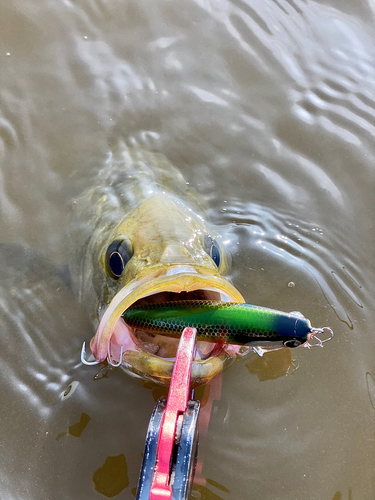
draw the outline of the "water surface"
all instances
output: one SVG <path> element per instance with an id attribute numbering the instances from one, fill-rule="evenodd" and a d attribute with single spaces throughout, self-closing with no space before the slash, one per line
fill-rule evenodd
<path id="1" fill-rule="evenodd" d="M 231 278 L 248 302 L 289 311 L 300 310 L 317 326 L 331 325 L 336 338 L 322 349 L 299 349 L 260 361 L 254 355 L 237 362 L 223 376 L 221 398 L 214 403 L 207 437 L 201 450 L 203 480 L 195 485 L 194 498 L 208 499 L 333 500 L 372 500 L 375 496 L 375 439 L 374 245 L 375 32 L 374 5 L 370 2 L 280 0 L 155 2 L 133 1 L 42 2 L 2 2 L 0 25 L 0 309 L 1 338 L 0 487 L 1 499 L 91 499 L 117 496 L 124 499 L 134 498 L 148 421 L 156 398 L 164 391 L 117 371 L 80 366 L 79 346 L 93 334 L 88 318 L 71 293 L 65 266 L 71 245 L 68 223 L 74 198 L 83 190 L 82 182 L 102 166 L 112 145 L 120 140 L 165 154 L 209 204 L 208 218 L 220 226 L 235 259 Z"/>

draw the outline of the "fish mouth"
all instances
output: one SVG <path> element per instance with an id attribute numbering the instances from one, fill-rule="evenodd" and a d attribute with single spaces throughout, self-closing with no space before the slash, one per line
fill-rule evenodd
<path id="1" fill-rule="evenodd" d="M 138 280 L 133 281 L 121 289 L 113 298 L 104 313 L 96 333 L 91 342 L 91 350 L 96 360 L 101 362 L 107 359 L 116 366 L 119 362 L 123 368 L 137 375 L 163 385 L 169 385 L 179 340 L 165 336 L 151 334 L 129 327 L 122 318 L 123 313 L 134 304 L 162 302 L 181 300 L 214 300 L 236 302 L 244 302 L 243 297 L 229 281 L 217 274 L 207 275 L 204 270 L 190 266 L 174 265 Z M 192 365 L 191 376 L 192 387 L 206 383 L 235 360 L 239 347 L 223 343 L 213 343 L 198 341 L 196 355 Z"/>

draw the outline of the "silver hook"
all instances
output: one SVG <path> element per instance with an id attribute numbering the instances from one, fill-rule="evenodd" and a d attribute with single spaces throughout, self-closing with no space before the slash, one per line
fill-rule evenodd
<path id="1" fill-rule="evenodd" d="M 241 345 L 237 353 L 238 356 L 243 357 L 247 356 L 251 351 L 256 352 L 255 350 L 248 345 L 243 345 L 242 347 Z"/>
<path id="2" fill-rule="evenodd" d="M 252 348 L 250 344 L 250 348 L 248 352 L 251 352 L 251 350 L 261 357 L 266 353 L 274 352 L 280 350 L 284 348 L 283 346 L 277 346 L 273 347 L 265 346 L 267 347 L 253 346 Z M 246 352 L 245 355 L 247 354 Z"/>
<path id="3" fill-rule="evenodd" d="M 96 361 L 88 361 L 85 359 L 86 355 L 85 346 L 85 342 L 83 342 L 81 353 L 81 362 L 84 364 L 89 366 L 99 364 L 99 361 L 95 360 Z"/>
<path id="4" fill-rule="evenodd" d="M 122 363 L 123 351 L 123 347 L 121 344 L 120 358 L 118 363 L 114 363 L 111 358 L 110 354 L 108 352 L 107 360 L 109 364 L 113 367 L 119 367 Z"/>
<path id="5" fill-rule="evenodd" d="M 305 343 L 304 346 L 310 349 L 312 347 L 317 347 L 315 346 L 323 347 L 324 343 L 329 341 L 334 337 L 334 333 L 331 328 L 327 327 L 324 327 L 319 329 L 317 328 L 311 330 L 311 337 L 313 337 L 319 342 L 312 344 L 308 342 Z M 325 329 L 326 330 L 330 333 L 330 336 L 326 339 L 322 340 L 318 337 L 316 337 L 316 334 L 320 333 L 324 333 Z"/>

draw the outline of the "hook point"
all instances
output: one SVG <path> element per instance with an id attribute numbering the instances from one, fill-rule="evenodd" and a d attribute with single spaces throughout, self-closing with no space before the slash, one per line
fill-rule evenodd
<path id="1" fill-rule="evenodd" d="M 89 366 L 99 364 L 99 361 L 95 360 L 96 361 L 88 361 L 84 358 L 86 357 L 85 343 L 84 341 L 82 346 L 81 353 L 81 362 L 86 365 Z"/>
<path id="2" fill-rule="evenodd" d="M 119 367 L 122 363 L 123 351 L 123 347 L 121 344 L 120 357 L 120 358 L 118 362 L 116 363 L 113 362 L 110 355 L 109 353 L 107 357 L 108 362 L 111 366 L 115 368 Z"/>

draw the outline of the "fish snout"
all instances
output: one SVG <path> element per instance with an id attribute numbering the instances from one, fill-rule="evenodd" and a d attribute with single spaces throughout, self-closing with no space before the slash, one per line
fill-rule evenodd
<path id="1" fill-rule="evenodd" d="M 196 263 L 196 258 L 194 254 L 190 252 L 188 248 L 182 244 L 169 244 L 165 249 L 162 255 L 160 260 L 162 264 L 166 265 L 177 264 L 192 264 Z"/>

